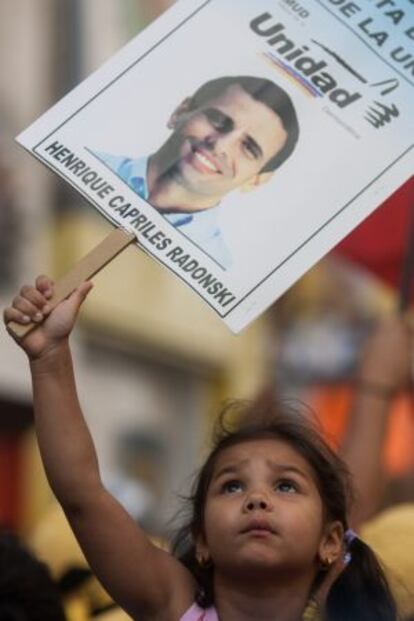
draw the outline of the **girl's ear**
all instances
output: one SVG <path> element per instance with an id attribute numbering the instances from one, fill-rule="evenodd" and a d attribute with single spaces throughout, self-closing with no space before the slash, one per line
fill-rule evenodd
<path id="1" fill-rule="evenodd" d="M 195 543 L 196 559 L 201 567 L 207 567 L 211 560 L 209 549 L 207 544 L 203 535 L 196 536 Z"/>
<path id="2" fill-rule="evenodd" d="M 335 563 L 343 553 L 343 549 L 344 531 L 342 523 L 337 521 L 327 523 L 324 529 L 319 547 L 318 554 L 321 569 L 327 569 Z"/>
<path id="3" fill-rule="evenodd" d="M 344 544 L 343 546 L 344 530 L 342 524 L 337 521 L 328 523 L 324 530 L 318 552 L 319 570 L 325 574 L 316 591 L 313 596 L 319 607 L 323 608 L 331 587 L 343 570 L 345 566 L 344 557 Z"/>
<path id="4" fill-rule="evenodd" d="M 178 120 L 182 115 L 186 113 L 190 110 L 191 102 L 191 98 L 187 96 L 187 98 L 183 100 L 179 106 L 175 109 L 173 113 L 170 117 L 166 126 L 170 129 L 175 129 Z"/>

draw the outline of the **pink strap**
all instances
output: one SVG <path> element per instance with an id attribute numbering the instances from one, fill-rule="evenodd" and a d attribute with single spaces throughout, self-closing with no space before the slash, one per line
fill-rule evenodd
<path id="1" fill-rule="evenodd" d="M 195 604 L 181 617 L 180 621 L 219 621 L 215 609 L 211 608 L 204 610 Z"/>

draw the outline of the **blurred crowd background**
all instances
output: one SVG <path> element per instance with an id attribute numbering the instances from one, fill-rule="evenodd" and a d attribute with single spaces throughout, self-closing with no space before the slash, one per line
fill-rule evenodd
<path id="1" fill-rule="evenodd" d="M 222 401 L 229 397 L 265 398 L 269 392 L 308 402 L 318 413 L 328 435 L 338 442 L 344 430 L 352 396 L 352 380 L 362 340 L 380 315 L 393 311 L 398 303 L 396 289 L 366 268 L 347 259 L 344 252 L 333 252 L 309 272 L 262 317 L 239 336 L 233 336 L 198 298 L 142 253 L 130 247 L 96 278 L 96 285 L 84 311 L 74 342 L 81 398 L 97 447 L 104 480 L 123 504 L 156 537 L 165 538 L 169 520 L 177 510 L 177 495 L 188 492 L 191 476 L 205 450 L 211 422 Z M 60 276 L 109 232 L 110 227 L 80 196 L 16 145 L 13 138 L 171 4 L 170 0 L 0 0 L 0 301 L 3 308 L 21 284 L 32 281 L 39 272 Z M 0 524 L 22 536 L 48 563 L 68 594 L 67 609 L 70 621 L 83 621 L 112 605 L 102 590 L 90 580 L 88 569 L 70 535 L 45 481 L 33 434 L 29 377 L 24 356 L 2 329 L 0 337 Z M 410 398 L 404 395 L 394 403 L 385 454 L 386 469 L 397 479 L 414 468 L 414 434 Z"/>

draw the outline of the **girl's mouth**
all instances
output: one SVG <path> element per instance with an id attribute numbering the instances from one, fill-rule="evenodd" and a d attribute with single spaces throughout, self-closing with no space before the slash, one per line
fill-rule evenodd
<path id="1" fill-rule="evenodd" d="M 250 534 L 254 536 L 262 537 L 276 534 L 275 530 L 270 524 L 267 520 L 259 519 L 253 519 L 243 530 L 242 528 L 241 534 Z"/>

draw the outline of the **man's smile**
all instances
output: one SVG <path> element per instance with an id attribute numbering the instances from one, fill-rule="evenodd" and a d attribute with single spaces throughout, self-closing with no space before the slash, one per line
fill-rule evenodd
<path id="1" fill-rule="evenodd" d="M 206 151 L 199 148 L 194 148 L 193 146 L 192 152 L 194 165 L 199 168 L 204 172 L 216 174 L 222 174 L 220 167 L 216 159 L 213 157 Z"/>
<path id="2" fill-rule="evenodd" d="M 218 157 L 216 157 L 209 151 L 201 146 L 200 143 L 193 143 L 189 145 L 191 150 L 188 159 L 187 157 L 189 163 L 200 172 L 212 175 L 223 175 L 223 167 Z"/>

